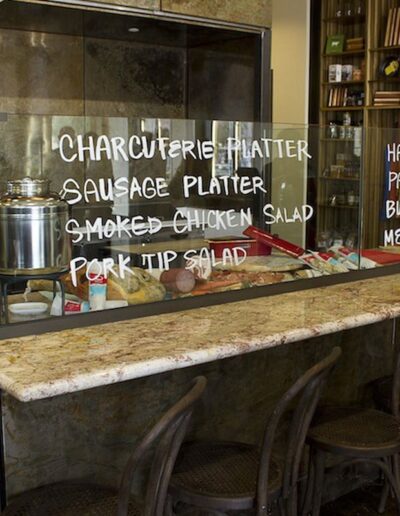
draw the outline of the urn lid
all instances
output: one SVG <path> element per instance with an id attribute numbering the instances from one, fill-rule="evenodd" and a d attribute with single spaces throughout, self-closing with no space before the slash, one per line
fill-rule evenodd
<path id="1" fill-rule="evenodd" d="M 43 197 L 49 194 L 49 181 L 45 179 L 33 179 L 29 177 L 22 178 L 24 179 L 11 180 L 7 181 L 7 194 L 12 195 L 24 197 L 34 197 L 39 196 Z"/>

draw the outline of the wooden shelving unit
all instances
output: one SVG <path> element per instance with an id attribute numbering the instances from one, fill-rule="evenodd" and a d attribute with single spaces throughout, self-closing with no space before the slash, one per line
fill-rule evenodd
<path id="1" fill-rule="evenodd" d="M 364 210 L 364 241 L 366 246 L 371 247 L 383 244 L 383 237 L 385 229 L 391 229 L 399 225 L 398 218 L 391 221 L 385 221 L 382 215 L 384 204 L 385 180 L 385 150 L 388 143 L 398 141 L 400 134 L 393 129 L 399 126 L 400 114 L 400 105 L 375 106 L 373 102 L 375 92 L 383 90 L 388 91 L 400 91 L 400 76 L 392 79 L 381 76 L 380 69 L 383 60 L 391 55 L 400 56 L 400 45 L 388 47 L 384 46 L 387 25 L 390 9 L 400 7 L 400 0 L 369 0 L 368 7 L 370 14 L 367 27 L 368 33 L 368 73 L 367 106 L 365 119 L 366 125 L 365 153 Z"/>
<path id="2" fill-rule="evenodd" d="M 332 238 L 343 238 L 343 242 L 358 233 L 359 227 L 358 206 L 346 203 L 349 195 L 360 199 L 360 157 L 354 155 L 354 148 L 356 144 L 354 127 L 344 129 L 340 127 L 344 116 L 351 116 L 352 126 L 358 126 L 364 118 L 365 105 L 358 105 L 362 93 L 366 93 L 366 73 L 363 64 L 367 61 L 368 49 L 366 45 L 368 10 L 365 2 L 361 3 L 362 14 L 355 14 L 360 1 L 352 0 L 351 5 L 354 14 L 347 17 L 343 11 L 341 17 L 335 16 L 338 5 L 343 8 L 344 2 L 339 3 L 335 0 L 322 0 L 320 91 L 321 104 L 319 120 L 321 129 L 318 171 L 317 202 L 317 241 L 326 241 L 323 235 L 330 234 Z M 327 54 L 327 38 L 334 35 L 344 35 L 345 39 L 364 38 L 364 48 L 348 50 L 346 45 L 341 53 Z M 363 69 L 362 79 L 351 78 L 347 81 L 329 82 L 329 65 L 352 65 L 354 69 Z M 356 105 L 329 106 L 330 89 L 347 89 L 351 97 L 358 96 Z M 336 123 L 337 136 L 333 138 L 330 134 L 330 123 Z M 342 203 L 333 204 L 334 197 L 341 197 Z M 344 176 L 353 175 L 353 177 L 338 177 L 338 167 Z"/>
<path id="3" fill-rule="evenodd" d="M 347 196 L 349 192 L 358 196 L 363 205 L 362 246 L 370 248 L 382 245 L 384 230 L 400 227 L 400 219 L 387 221 L 382 217 L 385 187 L 385 150 L 388 143 L 400 142 L 400 105 L 374 106 L 375 91 L 400 91 L 400 77 L 388 78 L 382 76 L 380 70 L 383 59 L 391 55 L 400 57 L 400 45 L 384 47 L 388 16 L 391 8 L 400 7 L 400 0 L 370 0 L 345 2 L 355 13 L 361 4 L 362 15 L 358 15 L 335 17 L 338 6 L 345 4 L 336 0 L 322 0 L 320 91 L 321 105 L 319 118 L 321 129 L 326 134 L 321 134 L 320 141 L 317 202 L 318 206 L 317 239 L 321 233 L 332 232 L 339 235 L 358 231 L 361 226 L 357 209 L 342 209 L 338 206 L 329 206 L 329 201 L 334 195 Z M 365 92 L 365 106 L 328 107 L 329 88 L 347 88 Z M 349 52 L 345 49 L 339 54 L 330 55 L 326 53 L 327 37 L 343 33 L 346 39 L 363 37 L 365 44 L 363 49 Z M 362 68 L 364 73 L 362 80 L 341 81 L 336 83 L 329 83 L 329 68 L 331 64 L 352 65 L 357 68 Z M 329 138 L 329 124 L 337 121 L 339 133 L 343 117 L 351 115 L 351 125 L 356 128 L 358 138 Z M 361 179 L 326 177 L 328 169 L 333 166 L 333 172 L 337 172 L 338 157 L 340 163 L 353 162 L 354 170 L 358 161 Z M 359 153 L 359 128 L 362 124 L 362 154 Z"/>

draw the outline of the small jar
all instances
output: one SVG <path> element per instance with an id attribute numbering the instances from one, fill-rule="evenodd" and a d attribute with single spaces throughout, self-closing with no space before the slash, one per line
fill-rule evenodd
<path id="1" fill-rule="evenodd" d="M 346 139 L 351 140 L 354 138 L 354 128 L 351 126 L 347 126 L 346 129 Z"/>
<path id="2" fill-rule="evenodd" d="M 361 68 L 356 68 L 354 69 L 353 70 L 353 81 L 362 81 L 363 79 L 363 74 Z"/>
<path id="3" fill-rule="evenodd" d="M 355 4 L 354 10 L 354 14 L 357 16 L 362 16 L 364 13 L 364 7 L 363 0 L 357 0 Z"/>
<path id="4" fill-rule="evenodd" d="M 346 195 L 341 193 L 336 195 L 336 201 L 337 205 L 345 205 L 346 203 Z"/>
<path id="5" fill-rule="evenodd" d="M 343 125 L 346 126 L 350 126 L 352 122 L 351 117 L 350 111 L 349 113 L 348 111 L 344 113 L 343 118 Z"/>
<path id="6" fill-rule="evenodd" d="M 347 202 L 349 206 L 354 206 L 356 203 L 356 197 L 353 191 L 349 191 L 347 197 Z"/>
<path id="7" fill-rule="evenodd" d="M 337 196 L 335 195 L 331 195 L 328 200 L 328 204 L 331 206 L 336 206 L 337 204 Z"/>
<path id="8" fill-rule="evenodd" d="M 328 138 L 333 139 L 337 139 L 338 137 L 338 127 L 334 122 L 330 122 L 328 129 Z"/>

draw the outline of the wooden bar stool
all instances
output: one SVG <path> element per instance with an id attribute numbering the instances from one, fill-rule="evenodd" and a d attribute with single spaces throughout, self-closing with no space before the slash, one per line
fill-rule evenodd
<path id="1" fill-rule="evenodd" d="M 278 402 L 267 424 L 261 449 L 255 446 L 233 442 L 199 442 L 189 443 L 183 446 L 177 460 L 170 484 L 170 492 L 173 508 L 180 502 L 190 507 L 187 514 L 192 516 L 194 507 L 212 513 L 240 510 L 255 510 L 257 516 L 267 515 L 269 506 L 275 501 L 279 502 L 282 514 L 292 516 L 299 516 L 298 482 L 307 432 L 324 384 L 329 374 L 338 360 L 341 353 L 340 348 L 335 348 L 331 354 L 300 377 Z M 278 424 L 292 401 L 296 397 L 300 397 L 291 420 L 284 464 L 280 464 L 272 454 Z"/>
<path id="2" fill-rule="evenodd" d="M 397 352 L 394 375 L 392 381 L 392 393 L 391 397 L 392 413 L 370 409 L 357 409 L 343 417 L 313 427 L 309 432 L 307 440 L 311 447 L 311 455 L 314 468 L 314 485 L 309 487 L 306 508 L 312 508 L 312 516 L 319 516 L 323 492 L 326 455 L 331 454 L 342 457 L 344 461 L 338 467 L 343 468 L 353 464 L 362 463 L 369 463 L 377 466 L 383 474 L 386 481 L 378 511 L 384 513 L 388 495 L 391 488 L 395 496 L 399 513 L 400 515 L 400 468 L 399 464 L 400 442 L 400 420 L 399 416 L 400 378 L 400 352 Z"/>
<path id="3" fill-rule="evenodd" d="M 73 482 L 59 483 L 38 488 L 27 492 L 15 498 L 2 514 L 6 516 L 142 516 L 161 516 L 168 512 L 167 501 L 168 485 L 175 461 L 186 432 L 195 404 L 201 397 L 205 389 L 207 381 L 204 377 L 198 377 L 194 381 L 190 391 L 171 408 L 164 415 L 142 440 L 129 459 L 125 468 L 119 490 L 96 485 Z M 157 441 L 147 485 L 144 500 L 136 500 L 131 497 L 131 488 L 134 475 L 143 457 Z"/>

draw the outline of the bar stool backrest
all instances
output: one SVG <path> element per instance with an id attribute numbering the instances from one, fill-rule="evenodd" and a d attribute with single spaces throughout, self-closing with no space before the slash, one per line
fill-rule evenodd
<path id="1" fill-rule="evenodd" d="M 341 354 L 341 348 L 335 348 L 330 355 L 310 369 L 295 382 L 279 401 L 269 419 L 265 433 L 261 454 L 258 478 L 257 499 L 257 516 L 263 516 L 267 514 L 268 500 L 268 483 L 271 455 L 278 425 L 283 415 L 287 411 L 292 400 L 298 397 L 298 401 L 291 420 L 285 458 L 283 473 L 283 481 L 281 497 L 281 511 L 283 515 L 294 516 L 299 515 L 298 504 L 298 483 L 305 442 L 308 430 L 323 388 L 329 374 L 337 362 Z"/>
<path id="2" fill-rule="evenodd" d="M 178 452 L 185 436 L 195 403 L 200 399 L 206 387 L 207 382 L 206 378 L 201 376 L 194 379 L 192 389 L 163 415 L 157 423 L 142 440 L 129 459 L 124 471 L 119 492 L 118 507 L 118 516 L 127 516 L 133 478 L 142 458 L 152 447 L 157 440 L 152 462 L 144 500 L 144 516 L 163 516 L 166 503 L 169 482 Z"/>

